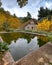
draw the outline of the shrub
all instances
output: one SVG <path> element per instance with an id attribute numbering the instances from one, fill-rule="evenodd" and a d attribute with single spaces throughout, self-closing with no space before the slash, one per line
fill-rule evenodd
<path id="1" fill-rule="evenodd" d="M 3 42 L 0 42 L 0 52 L 4 52 L 8 50 L 8 46 L 7 43 Z"/>
<path id="2" fill-rule="evenodd" d="M 5 51 L 7 51 L 9 49 L 7 43 L 3 42 L 0 42 L 0 60 L 2 60 L 3 55 Z"/>

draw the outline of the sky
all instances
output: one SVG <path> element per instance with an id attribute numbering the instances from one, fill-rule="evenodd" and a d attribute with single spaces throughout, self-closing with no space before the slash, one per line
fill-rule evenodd
<path id="1" fill-rule="evenodd" d="M 15 13 L 17 17 L 23 17 L 27 16 L 27 12 L 31 12 L 30 13 L 32 17 L 32 18 L 36 18 L 37 20 L 38 16 L 38 11 L 40 8 L 41 7 L 47 8 L 46 7 L 50 9 L 52 9 L 52 0 L 28 0 L 28 4 L 25 6 L 21 8 L 19 7 L 17 2 L 15 1 L 17 0 L 1 0 L 2 2 L 2 6 L 7 12 L 7 10 L 10 11 L 11 14 L 14 14 Z"/>

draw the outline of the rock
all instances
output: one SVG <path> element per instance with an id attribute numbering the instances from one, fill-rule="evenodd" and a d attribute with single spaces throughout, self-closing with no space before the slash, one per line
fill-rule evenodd
<path id="1" fill-rule="evenodd" d="M 15 63 L 10 53 L 10 52 L 7 51 L 4 55 L 2 59 L 2 61 L 0 61 L 0 65 L 15 65 Z"/>

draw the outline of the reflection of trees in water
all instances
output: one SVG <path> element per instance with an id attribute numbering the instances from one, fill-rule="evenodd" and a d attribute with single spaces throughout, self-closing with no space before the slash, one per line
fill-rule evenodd
<path id="1" fill-rule="evenodd" d="M 11 35 L 12 34 L 6 33 L 2 33 L 4 34 L 0 34 L 0 35 L 5 42 L 10 43 Z"/>
<path id="2" fill-rule="evenodd" d="M 19 33 L 16 32 L 12 33 L 1 33 L 0 36 L 2 36 L 3 40 L 8 43 L 9 43 L 13 40 L 17 40 L 19 38 L 23 38 L 30 39 L 31 37 L 31 35 L 29 34 Z"/>
<path id="3" fill-rule="evenodd" d="M 48 37 L 44 36 L 38 36 L 38 44 L 40 47 L 48 42 Z"/>
<path id="4" fill-rule="evenodd" d="M 13 32 L 11 33 L 0 33 L 0 35 L 3 39 L 3 40 L 9 44 L 10 44 L 13 39 L 15 41 L 19 38 L 24 38 L 28 40 L 29 43 L 32 37 L 33 38 L 38 35 L 26 34 L 28 33 L 21 33 Z M 47 42 L 47 37 L 42 36 L 38 36 L 39 39 L 44 42 Z M 40 41 L 39 45 L 41 43 Z M 44 44 L 44 43 L 43 42 L 43 44 Z"/>

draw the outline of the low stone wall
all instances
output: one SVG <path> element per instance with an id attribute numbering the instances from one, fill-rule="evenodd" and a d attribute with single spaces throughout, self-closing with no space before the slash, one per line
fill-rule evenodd
<path id="1" fill-rule="evenodd" d="M 18 61 L 16 61 L 16 65 L 50 65 L 51 62 L 52 64 L 52 43 L 48 42 L 50 43 L 48 43 L 41 47 L 36 51 L 34 51 L 24 57 Z"/>

